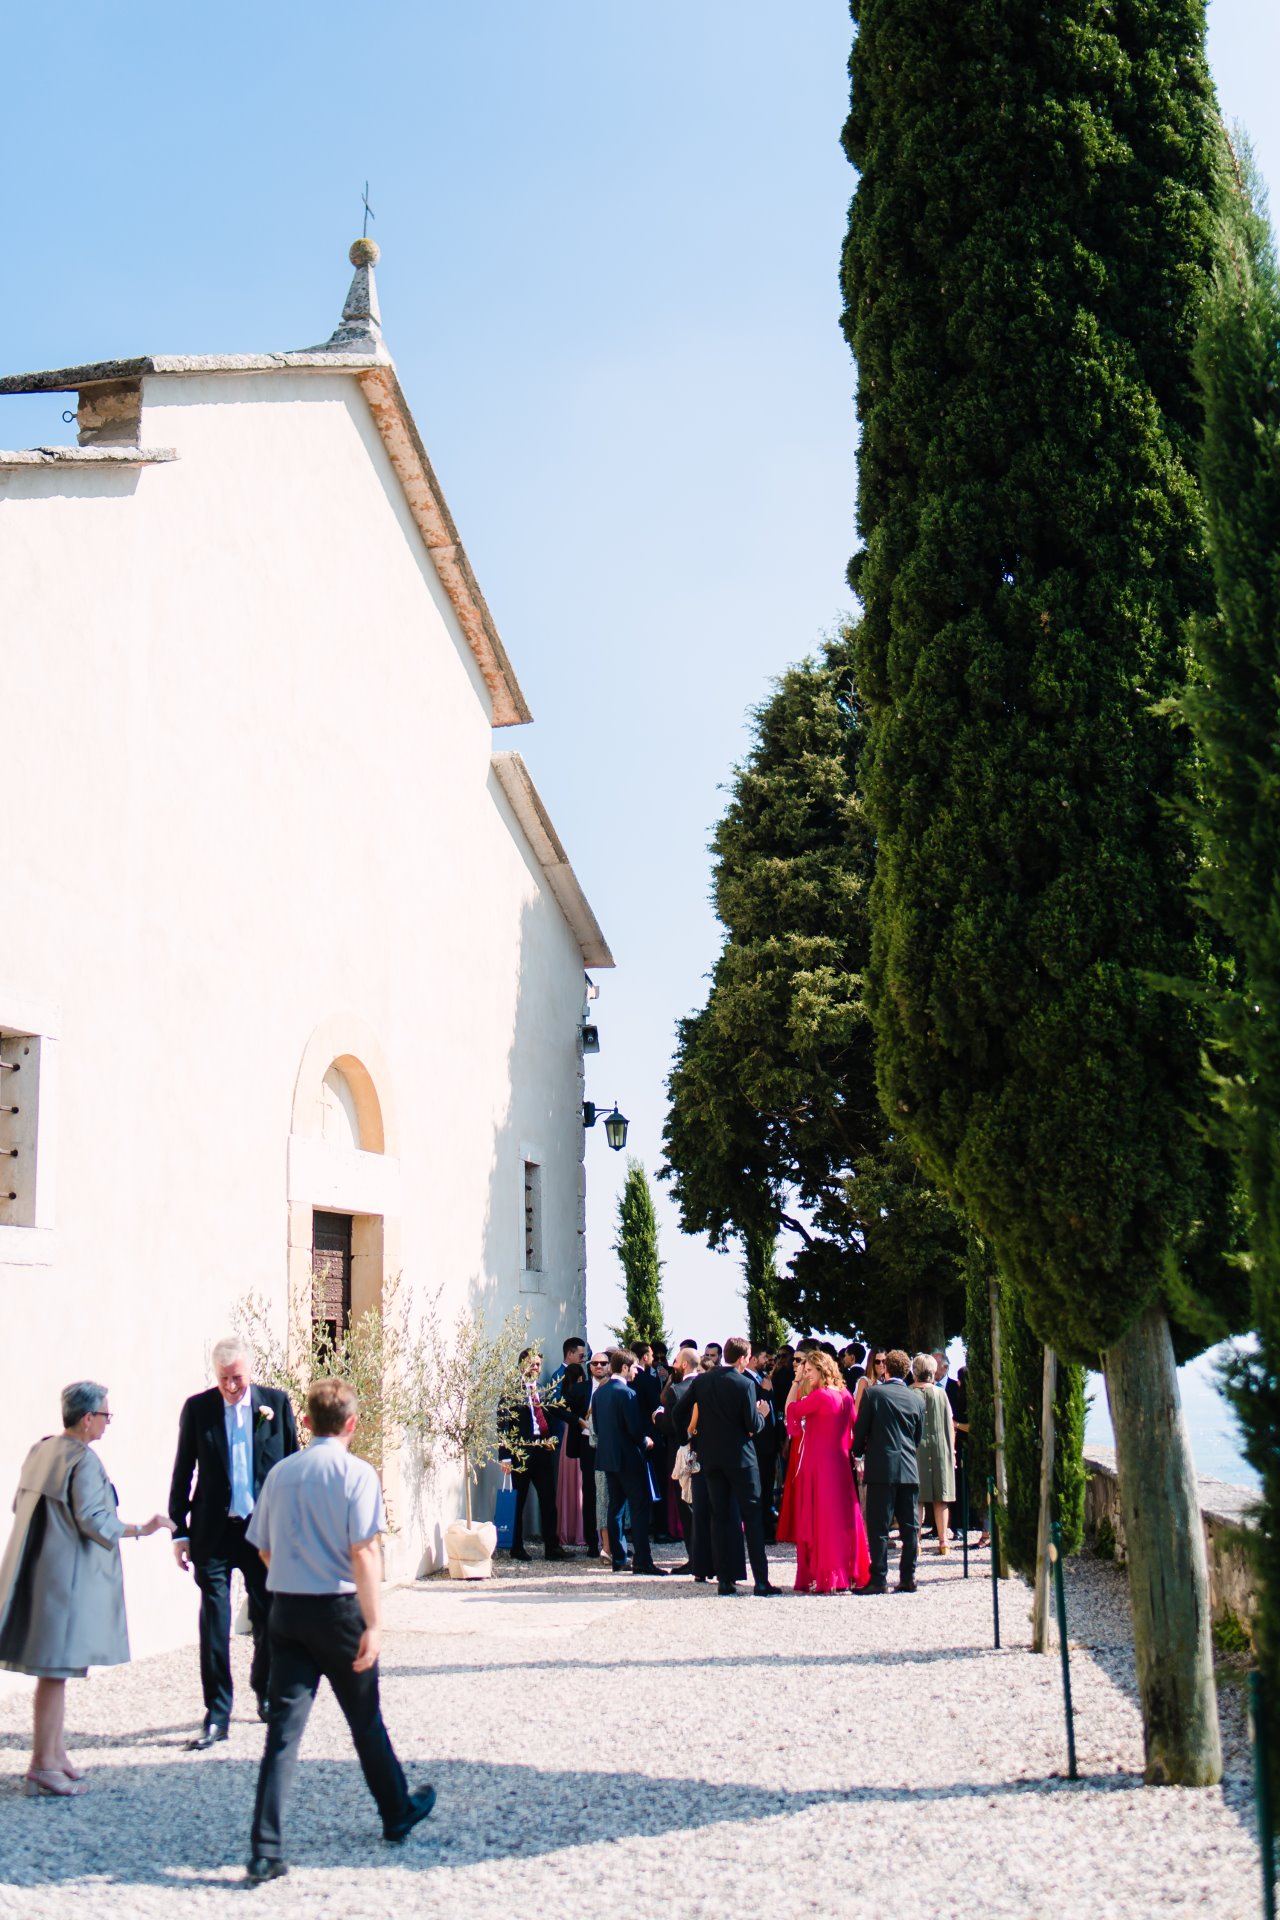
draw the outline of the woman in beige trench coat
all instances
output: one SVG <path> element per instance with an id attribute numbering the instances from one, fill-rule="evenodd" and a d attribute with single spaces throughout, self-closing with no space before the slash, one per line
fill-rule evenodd
<path id="1" fill-rule="evenodd" d="M 22 1468 L 14 1504 L 15 1524 L 0 1567 L 0 1667 L 35 1677 L 33 1752 L 23 1786 L 27 1795 L 65 1797 L 84 1792 L 83 1776 L 67 1756 L 64 1737 L 65 1683 L 69 1677 L 84 1677 L 90 1665 L 121 1664 L 130 1659 L 118 1541 L 173 1527 L 167 1516 L 159 1513 L 141 1525 L 120 1520 L 114 1489 L 92 1447 L 111 1421 L 106 1387 L 81 1381 L 62 1390 L 63 1434 L 43 1439 L 32 1448 Z"/>

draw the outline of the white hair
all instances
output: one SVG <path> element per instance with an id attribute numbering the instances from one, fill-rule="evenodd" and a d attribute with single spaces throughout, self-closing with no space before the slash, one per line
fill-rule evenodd
<path id="1" fill-rule="evenodd" d="M 937 1363 L 932 1353 L 920 1353 L 915 1356 L 912 1365 L 912 1370 L 915 1380 L 923 1382 L 931 1382 L 935 1378 Z"/>
<path id="2" fill-rule="evenodd" d="M 228 1365 L 237 1360 L 252 1361 L 252 1352 L 244 1338 L 235 1334 L 222 1337 L 214 1344 L 211 1355 L 212 1363 L 215 1368 Z"/>

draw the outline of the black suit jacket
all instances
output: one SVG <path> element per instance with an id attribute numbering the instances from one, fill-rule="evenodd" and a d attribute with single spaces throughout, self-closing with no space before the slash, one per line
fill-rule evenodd
<path id="1" fill-rule="evenodd" d="M 235 1541 L 228 1526 L 231 1486 L 223 1397 L 216 1386 L 189 1398 L 183 1405 L 169 1497 L 169 1512 L 179 1538 L 189 1539 L 190 1558 L 197 1563 L 230 1555 Z M 251 1385 L 252 1436 L 251 1457 L 253 1495 L 256 1501 L 268 1471 L 281 1460 L 299 1449 L 293 1406 L 283 1390 Z"/>
<path id="2" fill-rule="evenodd" d="M 853 1437 L 853 1452 L 865 1460 L 865 1481 L 870 1484 L 899 1485 L 919 1485 L 917 1450 L 924 1426 L 924 1397 L 897 1378 L 868 1386 L 863 1393 Z"/>
<path id="3" fill-rule="evenodd" d="M 720 1367 L 698 1376 L 681 1412 L 687 1421 L 692 1418 L 692 1408 L 697 1407 L 697 1429 L 694 1442 L 700 1463 L 705 1468 L 730 1469 L 755 1465 L 754 1439 L 766 1422 L 759 1408 L 754 1380 L 732 1368 Z"/>
<path id="4" fill-rule="evenodd" d="M 596 1466 L 602 1472 L 636 1476 L 646 1473 L 646 1438 L 653 1439 L 652 1428 L 645 1420 L 635 1393 L 619 1376 L 613 1376 L 594 1393 L 592 1412 L 596 1435 Z"/>

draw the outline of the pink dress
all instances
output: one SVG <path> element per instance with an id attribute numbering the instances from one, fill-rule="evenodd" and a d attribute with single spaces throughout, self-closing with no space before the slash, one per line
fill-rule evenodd
<path id="1" fill-rule="evenodd" d="M 559 1451 L 557 1483 L 557 1524 L 560 1541 L 563 1546 L 584 1545 L 581 1463 L 579 1459 L 569 1457 L 563 1437 Z"/>
<path id="2" fill-rule="evenodd" d="M 854 1412 L 854 1397 L 844 1389 L 821 1388 L 794 1402 L 785 1410 L 795 1464 L 791 1530 L 797 1547 L 796 1591 L 835 1592 L 866 1585 L 870 1575 L 870 1557 L 864 1521 L 856 1497 L 850 1465 L 850 1451 Z"/>

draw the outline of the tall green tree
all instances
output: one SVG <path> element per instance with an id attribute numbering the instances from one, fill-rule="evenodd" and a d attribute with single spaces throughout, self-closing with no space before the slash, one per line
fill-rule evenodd
<path id="1" fill-rule="evenodd" d="M 1280 1308 L 1280 736 L 1277 724 L 1280 647 L 1280 273 L 1260 191 L 1246 152 L 1224 178 L 1222 262 L 1208 303 L 1196 361 L 1206 410 L 1201 472 L 1219 615 L 1195 629 L 1200 674 L 1183 699 L 1204 755 L 1205 804 L 1199 815 L 1206 857 L 1201 876 L 1203 900 L 1239 960 L 1237 973 L 1224 979 L 1216 1003 L 1220 1049 L 1216 1085 L 1248 1195 L 1250 1262 L 1256 1350 L 1239 1362 L 1234 1395 L 1244 1428 L 1246 1453 L 1261 1476 L 1264 1492 L 1256 1538 L 1262 1576 L 1257 1646 L 1273 1702 L 1280 1702 Z M 1280 1770 L 1280 1716 L 1273 1711 L 1274 1767 Z"/>
<path id="2" fill-rule="evenodd" d="M 643 1165 L 637 1159 L 628 1157 L 625 1183 L 618 1202 L 618 1238 L 613 1245 L 624 1271 L 626 1313 L 623 1325 L 614 1329 L 615 1337 L 628 1346 L 640 1340 L 649 1343 L 665 1340 L 661 1292 L 661 1262 L 658 1251 L 658 1229 L 652 1195 Z"/>
<path id="3" fill-rule="evenodd" d="M 1006 1283 L 1001 1289 L 1000 1314 L 1002 1377 L 1006 1429 L 1007 1523 L 1006 1537 L 1009 1561 L 1015 1568 L 1033 1579 L 1037 1558 L 1042 1440 L 1044 1343 L 1030 1329 L 1017 1289 Z M 1077 1363 L 1059 1361 L 1054 1399 L 1054 1444 L 1052 1512 L 1059 1525 L 1064 1552 L 1076 1554 L 1083 1543 L 1086 1476 L 1083 1458 L 1085 1411 L 1085 1369 Z"/>
<path id="4" fill-rule="evenodd" d="M 779 1307 L 779 1280 L 776 1261 L 776 1238 L 771 1232 L 748 1228 L 743 1236 L 744 1295 L 747 1312 L 748 1333 L 753 1345 L 774 1353 L 786 1339 L 787 1329 Z"/>
<path id="5" fill-rule="evenodd" d="M 908 1153 L 896 1146 L 877 1099 L 872 1032 L 862 997 L 869 946 L 867 909 L 875 847 L 856 787 L 863 731 L 853 691 L 848 639 L 843 635 L 825 644 L 820 657 L 789 669 L 754 715 L 753 739 L 713 838 L 713 899 L 726 933 L 705 1005 L 679 1025 L 661 1177 L 671 1179 L 685 1232 L 704 1233 L 712 1246 L 769 1240 L 786 1231 L 798 1249 L 778 1279 L 778 1312 L 796 1328 L 858 1329 L 931 1347 L 959 1325 L 961 1232 Z"/>
<path id="6" fill-rule="evenodd" d="M 858 0 L 846 150 L 859 175 L 844 252 L 845 330 L 858 362 L 860 551 L 849 573 L 864 610 L 857 632 L 857 686 L 870 723 L 860 771 L 877 845 L 869 984 L 882 1102 L 933 1176 L 992 1245 L 1037 1337 L 1068 1358 L 1105 1361 L 1123 1492 L 1149 1781 L 1205 1783 L 1221 1775 L 1203 1547 L 1192 1463 L 1179 1408 L 1168 1302 L 1173 1293 L 1203 1309 L 1222 1272 L 1229 1186 L 1195 1127 L 1202 1023 L 1193 1008 L 1155 986 L 1153 975 L 1203 980 L 1207 961 L 1187 896 L 1195 849 L 1177 805 L 1195 791 L 1192 748 L 1157 705 L 1186 681 L 1186 621 L 1212 601 L 1191 459 L 1200 419 L 1190 364 L 1198 306 L 1214 257 L 1212 202 L 1220 145 L 1203 44 L 1203 0 L 1156 0 L 1101 9 L 1093 1 Z"/>

